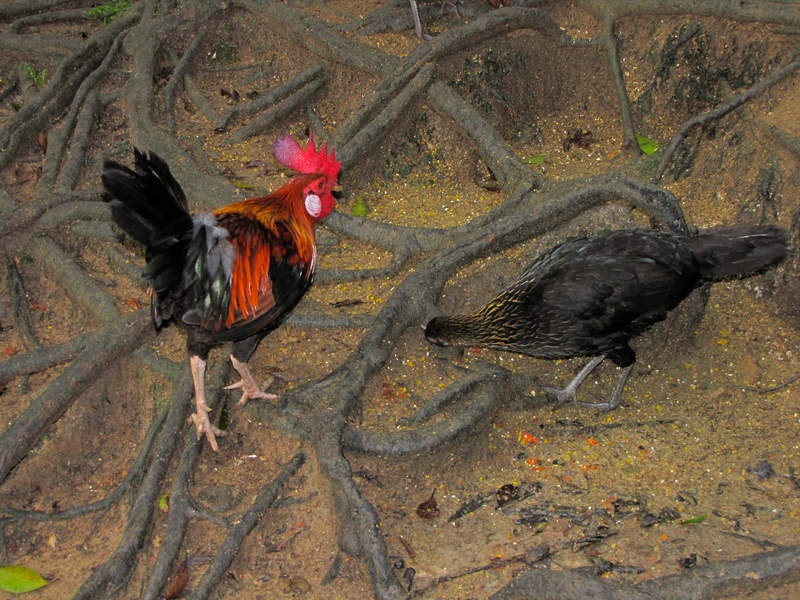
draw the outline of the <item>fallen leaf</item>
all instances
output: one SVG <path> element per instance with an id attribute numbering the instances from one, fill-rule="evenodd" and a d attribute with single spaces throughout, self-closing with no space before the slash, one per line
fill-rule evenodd
<path id="1" fill-rule="evenodd" d="M 436 517 L 440 514 L 440 510 L 434 497 L 435 491 L 434 491 L 429 498 L 420 504 L 418 506 L 416 510 L 418 517 L 426 519 L 431 519 Z"/>
<path id="2" fill-rule="evenodd" d="M 37 572 L 24 566 L 14 565 L 0 567 L 0 588 L 10 593 L 19 594 L 35 590 L 47 585 L 47 581 Z"/>

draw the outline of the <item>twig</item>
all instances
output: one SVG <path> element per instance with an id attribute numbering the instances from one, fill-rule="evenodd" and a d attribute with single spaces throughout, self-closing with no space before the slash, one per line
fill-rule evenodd
<path id="1" fill-rule="evenodd" d="M 528 553 L 521 553 L 502 558 L 498 558 L 493 560 L 487 564 L 467 567 L 456 573 L 443 575 L 418 588 L 413 588 L 409 596 L 411 598 L 416 597 L 435 587 L 463 577 L 490 570 L 503 568 L 516 563 L 525 562 Z"/>
<path id="2" fill-rule="evenodd" d="M 754 386 L 740 385 L 742 386 L 729 386 L 734 388 L 757 393 L 763 395 L 779 391 L 787 387 L 799 379 L 800 379 L 800 372 L 779 384 L 765 388 Z"/>

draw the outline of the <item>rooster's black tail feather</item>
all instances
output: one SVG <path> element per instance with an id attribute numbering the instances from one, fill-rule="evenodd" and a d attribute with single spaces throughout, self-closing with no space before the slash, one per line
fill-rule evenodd
<path id="1" fill-rule="evenodd" d="M 135 148 L 135 171 L 110 160 L 103 165 L 102 180 L 105 189 L 112 197 L 110 201 L 113 219 L 122 230 L 147 248 L 147 264 L 142 275 L 152 286 L 154 292 L 153 305 L 153 318 L 158 327 L 172 316 L 175 302 L 182 293 L 182 279 L 188 245 L 192 235 L 193 223 L 184 192 L 172 175 L 166 162 L 153 152 L 146 154 Z"/>

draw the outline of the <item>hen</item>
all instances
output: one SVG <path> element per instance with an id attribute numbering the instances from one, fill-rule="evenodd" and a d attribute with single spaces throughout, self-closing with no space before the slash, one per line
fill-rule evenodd
<path id="1" fill-rule="evenodd" d="M 591 360 L 565 388 L 553 390 L 559 405 L 568 399 L 577 402 L 576 391 L 585 378 L 606 356 L 622 369 L 610 402 L 592 405 L 610 410 L 618 406 L 624 385 L 636 359 L 630 340 L 661 320 L 703 281 L 742 276 L 762 271 L 780 262 L 787 256 L 786 231 L 774 226 L 738 226 L 717 229 L 692 238 L 649 229 L 624 230 L 570 241 L 553 248 L 531 264 L 508 289 L 502 292 L 472 315 L 433 318 L 427 325 L 425 335 L 429 342 L 440 345 L 478 346 L 510 351 L 550 359 L 592 356 Z"/>
<path id="2" fill-rule="evenodd" d="M 242 380 L 226 389 L 242 388 L 241 405 L 253 398 L 277 398 L 260 390 L 246 364 L 262 338 L 296 305 L 311 284 L 316 264 L 315 224 L 330 213 L 336 203 L 331 193 L 337 183 L 340 165 L 324 143 L 318 151 L 311 135 L 304 150 L 290 135 L 275 141 L 274 155 L 284 165 L 300 173 L 272 194 L 229 204 L 209 214 L 190 215 L 185 194 L 164 161 L 154 153 L 134 152 L 135 171 L 109 160 L 103 167 L 102 182 L 111 197 L 112 216 L 117 224 L 135 240 L 146 246 L 146 266 L 141 274 L 150 286 L 153 323 L 158 330 L 173 321 L 187 333 L 187 346 L 194 383 L 196 411 L 192 416 L 199 438 L 204 434 L 213 449 L 218 452 L 216 437 L 223 433 L 210 423 L 204 389 L 204 373 L 210 347 L 233 341 L 231 361 Z"/>

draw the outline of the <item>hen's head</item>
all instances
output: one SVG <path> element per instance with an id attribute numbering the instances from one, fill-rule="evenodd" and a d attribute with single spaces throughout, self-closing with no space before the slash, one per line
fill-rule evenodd
<path id="1" fill-rule="evenodd" d="M 290 135 L 277 139 L 274 144 L 274 154 L 280 163 L 304 175 L 319 175 L 303 188 L 306 209 L 316 220 L 320 220 L 329 214 L 335 206 L 335 200 L 331 192 L 337 184 L 340 167 L 340 162 L 335 159 L 335 154 L 332 150 L 328 155 L 326 141 L 317 151 L 312 134 L 310 131 L 308 142 L 304 150 Z"/>

